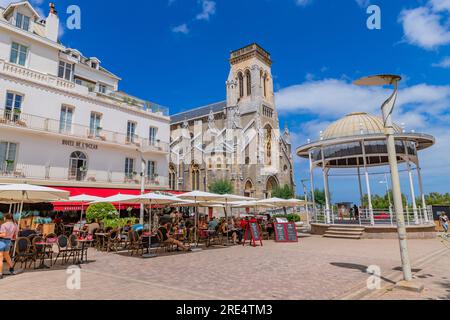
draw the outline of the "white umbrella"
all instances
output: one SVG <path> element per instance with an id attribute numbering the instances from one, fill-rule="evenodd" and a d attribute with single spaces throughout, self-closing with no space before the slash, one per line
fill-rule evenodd
<path id="1" fill-rule="evenodd" d="M 20 227 L 24 202 L 25 203 L 53 202 L 68 200 L 70 195 L 68 191 L 45 187 L 25 184 L 14 184 L 10 185 L 4 185 L 0 186 L 0 199 L 11 202 L 20 203 L 20 214 L 18 223 Z M 14 251 L 13 256 L 15 256 L 16 247 L 14 245 Z M 18 235 L 19 228 L 17 228 L 16 239 Z"/>
<path id="2" fill-rule="evenodd" d="M 83 216 L 84 210 L 84 205 L 90 203 L 94 201 L 99 201 L 103 199 L 103 198 L 100 197 L 83 194 L 81 195 L 70 197 L 68 201 L 67 202 L 79 203 L 81 204 L 81 208 L 80 227 L 80 231 L 82 227 Z"/>
<path id="3" fill-rule="evenodd" d="M 222 195 L 205 192 L 199 191 L 195 191 L 187 193 L 186 193 L 176 196 L 181 199 L 193 200 L 197 204 L 200 200 L 200 202 L 215 201 L 219 201 L 223 200 L 223 199 Z M 198 247 L 197 234 L 197 226 L 198 212 L 196 212 L 195 215 L 194 219 L 195 225 L 195 229 L 196 231 L 194 235 L 195 237 L 195 241 Z"/>
<path id="4" fill-rule="evenodd" d="M 148 194 L 141 195 L 135 196 L 131 196 L 115 203 L 133 203 L 146 204 L 150 206 L 149 215 L 149 233 L 150 231 L 149 240 L 149 254 L 142 256 L 145 258 L 151 258 L 157 255 L 150 253 L 151 245 L 152 221 L 152 205 L 169 205 L 175 203 L 179 203 L 180 199 L 173 196 L 169 196 L 153 193 Z"/>
<path id="5" fill-rule="evenodd" d="M 102 203 L 117 203 L 119 206 L 119 213 L 121 210 L 121 203 L 124 203 L 121 201 L 128 199 L 134 195 L 130 195 L 120 194 L 120 193 L 111 197 L 103 198 L 100 200 L 91 202 L 91 204 Z"/>

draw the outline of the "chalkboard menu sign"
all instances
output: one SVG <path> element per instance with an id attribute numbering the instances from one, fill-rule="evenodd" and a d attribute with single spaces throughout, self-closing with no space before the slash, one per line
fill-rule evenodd
<path id="1" fill-rule="evenodd" d="M 278 242 L 298 242 L 298 238 L 297 229 L 295 223 L 275 223 L 275 241 Z"/>
<path id="2" fill-rule="evenodd" d="M 251 245 L 255 246 L 256 248 L 256 242 L 260 242 L 261 246 L 263 245 L 262 240 L 262 234 L 260 225 L 256 221 L 252 221 L 247 224 L 245 231 L 244 238 L 244 247 L 247 240 L 249 240 Z"/>

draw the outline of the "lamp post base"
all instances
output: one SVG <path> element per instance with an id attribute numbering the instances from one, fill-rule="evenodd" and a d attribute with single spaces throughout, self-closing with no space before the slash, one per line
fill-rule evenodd
<path id="1" fill-rule="evenodd" d="M 422 284 L 416 280 L 408 281 L 404 281 L 404 280 L 399 282 L 395 285 L 395 289 L 396 289 L 413 292 L 418 293 L 419 293 L 423 292 L 424 288 L 425 288 L 423 284 Z"/>

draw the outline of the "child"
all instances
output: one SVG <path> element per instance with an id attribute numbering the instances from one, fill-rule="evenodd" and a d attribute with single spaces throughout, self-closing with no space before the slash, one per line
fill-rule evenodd
<path id="1" fill-rule="evenodd" d="M 444 228 L 445 235 L 446 237 L 448 236 L 449 224 L 448 226 L 449 220 L 449 219 L 445 213 L 446 212 L 442 212 L 440 218 L 440 222 L 443 228 Z"/>

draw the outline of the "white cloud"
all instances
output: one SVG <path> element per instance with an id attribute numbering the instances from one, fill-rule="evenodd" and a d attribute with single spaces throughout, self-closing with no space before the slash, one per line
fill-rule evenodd
<path id="1" fill-rule="evenodd" d="M 299 6 L 300 6 L 304 7 L 312 3 L 312 0 L 296 0 L 296 5 Z"/>
<path id="2" fill-rule="evenodd" d="M 204 20 L 209 21 L 211 16 L 215 14 L 216 12 L 216 2 L 208 0 L 201 0 L 202 8 L 202 12 L 200 13 L 196 16 L 196 20 Z"/>
<path id="3" fill-rule="evenodd" d="M 440 46 L 450 44 L 450 31 L 448 22 L 450 7 L 450 0 L 430 0 L 426 5 L 416 8 L 403 10 L 400 14 L 399 21 L 403 26 L 405 40 L 409 43 L 423 48 L 428 50 L 437 48 Z"/>
<path id="4" fill-rule="evenodd" d="M 326 79 L 319 81 L 307 82 L 285 88 L 277 92 L 276 96 L 278 109 L 282 116 L 293 116 L 297 114 L 307 114 L 311 120 L 302 123 L 290 130 L 296 134 L 293 138 L 294 148 L 307 143 L 308 139 L 315 140 L 319 138 L 320 131 L 324 131 L 331 123 L 352 112 L 362 111 L 381 116 L 380 106 L 393 91 L 388 88 L 366 87 L 357 87 L 346 80 L 334 79 Z M 449 107 L 450 103 L 450 86 L 437 86 L 425 84 L 420 84 L 405 87 L 400 90 L 394 119 L 397 124 L 404 124 L 407 131 L 413 130 L 433 135 L 436 139 L 436 145 L 421 154 L 421 164 L 423 168 L 428 192 L 436 190 L 435 186 L 440 185 L 437 181 L 441 181 L 445 175 L 446 180 L 450 180 L 450 131 L 447 126 L 450 119 Z M 296 163 L 303 162 L 296 158 Z"/>
<path id="5" fill-rule="evenodd" d="M 190 31 L 186 23 L 184 24 L 182 24 L 173 28 L 172 27 L 172 32 L 177 33 L 188 34 Z"/>
<path id="6" fill-rule="evenodd" d="M 434 67 L 444 68 L 446 69 L 450 68 L 450 57 L 444 57 L 439 63 L 435 63 L 431 65 Z"/>

